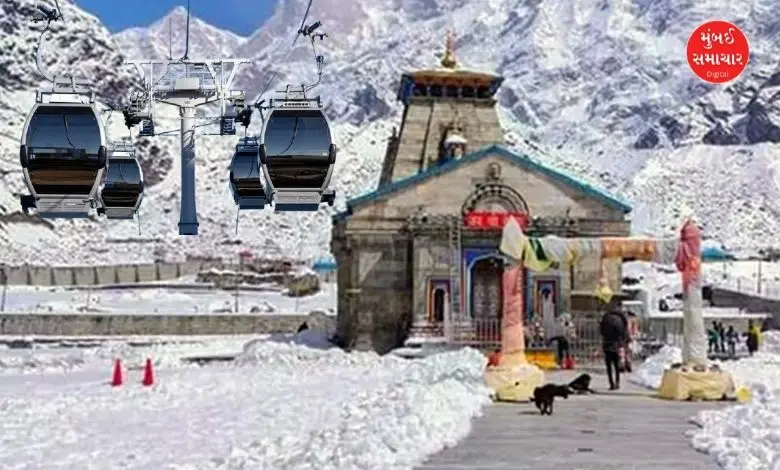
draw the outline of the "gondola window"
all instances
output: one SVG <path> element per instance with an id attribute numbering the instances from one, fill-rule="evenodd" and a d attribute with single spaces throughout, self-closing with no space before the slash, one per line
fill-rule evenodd
<path id="1" fill-rule="evenodd" d="M 272 184 L 278 188 L 320 188 L 324 183 L 329 167 L 328 154 L 331 138 L 327 121 L 321 111 L 299 110 L 278 110 L 273 112 L 267 124 L 264 141 L 268 158 L 268 171 Z"/>

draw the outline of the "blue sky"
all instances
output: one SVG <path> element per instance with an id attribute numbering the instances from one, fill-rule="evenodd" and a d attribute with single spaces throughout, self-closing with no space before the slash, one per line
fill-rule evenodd
<path id="1" fill-rule="evenodd" d="M 230 30 L 240 35 L 247 36 L 263 24 L 271 14 L 276 4 L 276 0 L 191 0 L 191 6 L 192 14 L 211 24 L 221 28 Z M 144 26 L 152 23 L 163 16 L 178 5 L 186 6 L 187 0 L 137 0 L 133 1 L 107 0 L 74 0 L 77 5 L 95 15 L 107 26 L 110 31 L 114 32 L 134 26 Z"/>

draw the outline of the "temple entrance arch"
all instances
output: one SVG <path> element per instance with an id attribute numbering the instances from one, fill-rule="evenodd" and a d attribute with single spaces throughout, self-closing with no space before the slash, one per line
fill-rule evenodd
<path id="1" fill-rule="evenodd" d="M 510 187 L 499 183 L 487 183 L 479 186 L 466 198 L 462 207 L 462 212 L 464 215 L 472 212 L 495 212 L 528 213 L 528 206 L 526 202 L 519 193 Z"/>
<path id="2" fill-rule="evenodd" d="M 511 217 L 518 221 L 521 227 L 525 228 L 530 221 L 530 215 L 528 205 L 522 196 L 515 190 L 501 181 L 501 167 L 496 163 L 491 163 L 487 168 L 484 181 L 476 186 L 475 190 L 468 195 L 463 204 L 461 210 L 466 227 L 477 229 L 487 229 L 498 230 L 502 229 L 507 220 Z"/>

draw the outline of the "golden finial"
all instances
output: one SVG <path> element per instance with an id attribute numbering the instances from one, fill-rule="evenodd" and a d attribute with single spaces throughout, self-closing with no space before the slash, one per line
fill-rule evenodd
<path id="1" fill-rule="evenodd" d="M 442 67 L 452 69 L 456 68 L 457 62 L 454 51 L 455 47 L 455 36 L 453 30 L 448 30 L 446 37 L 446 45 L 444 55 L 441 61 Z"/>

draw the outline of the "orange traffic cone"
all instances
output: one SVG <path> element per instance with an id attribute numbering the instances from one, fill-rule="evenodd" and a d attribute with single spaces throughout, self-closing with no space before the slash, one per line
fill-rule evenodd
<path id="1" fill-rule="evenodd" d="M 144 373 L 142 383 L 143 386 L 152 386 L 154 383 L 154 378 L 153 367 L 151 359 L 147 358 L 144 369 Z"/>
<path id="2" fill-rule="evenodd" d="M 122 386 L 123 384 L 123 376 L 121 363 L 121 359 L 116 359 L 113 371 L 113 375 L 111 385 L 115 387 Z"/>

